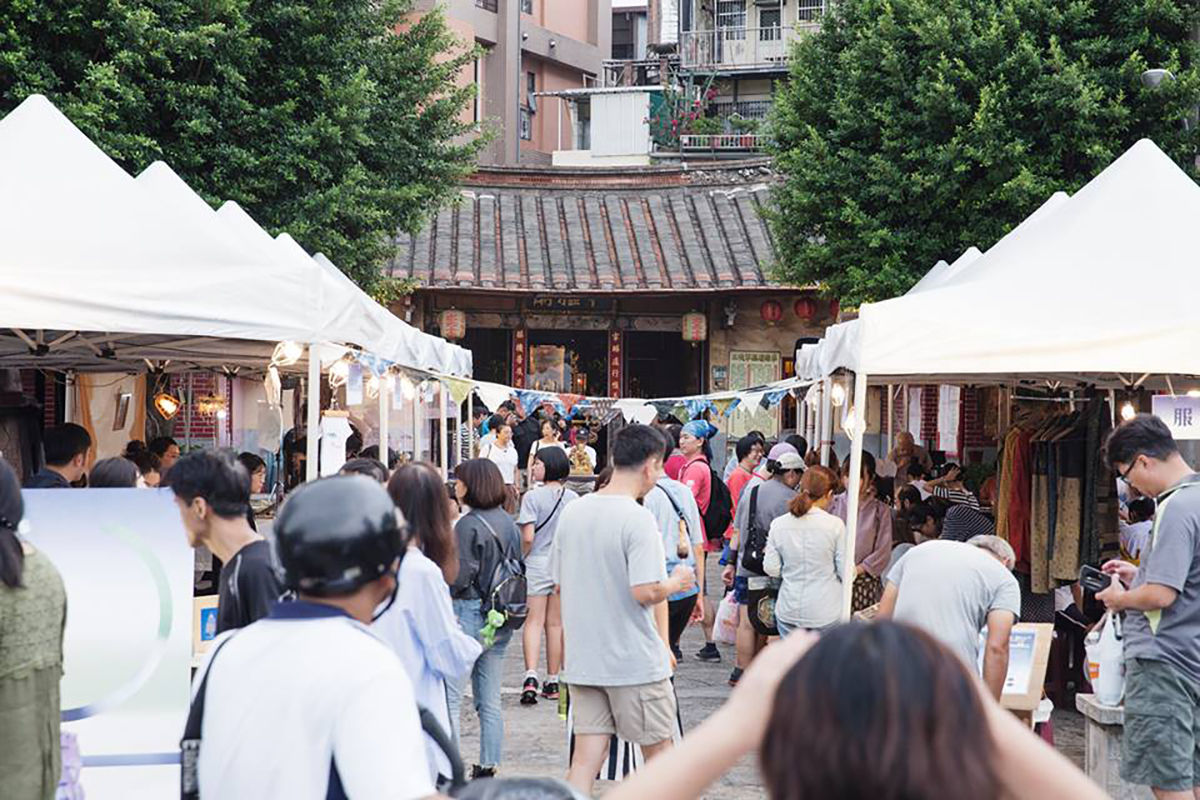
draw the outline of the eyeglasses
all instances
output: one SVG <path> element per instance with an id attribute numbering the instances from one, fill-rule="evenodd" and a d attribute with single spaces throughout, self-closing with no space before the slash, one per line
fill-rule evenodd
<path id="1" fill-rule="evenodd" d="M 1127 483 L 1129 482 L 1129 476 L 1138 464 L 1138 459 L 1143 455 L 1140 453 L 1136 453 L 1126 470 L 1120 474 L 1120 478 Z"/>

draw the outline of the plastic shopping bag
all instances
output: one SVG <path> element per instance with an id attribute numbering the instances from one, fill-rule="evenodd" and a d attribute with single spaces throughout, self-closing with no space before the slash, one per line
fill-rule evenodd
<path id="1" fill-rule="evenodd" d="M 1090 681 L 1097 701 L 1104 705 L 1115 706 L 1121 703 L 1124 693 L 1124 648 L 1120 617 L 1110 612 L 1105 613 L 1101 629 L 1092 631 L 1085 641 L 1088 671 Z"/>
<path id="2" fill-rule="evenodd" d="M 714 641 L 719 644 L 736 645 L 736 635 L 739 619 L 739 608 L 732 592 L 728 592 L 719 604 L 714 625 Z"/>

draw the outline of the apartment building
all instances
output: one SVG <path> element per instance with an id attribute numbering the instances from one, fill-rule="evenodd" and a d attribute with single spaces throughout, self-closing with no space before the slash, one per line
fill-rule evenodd
<path id="1" fill-rule="evenodd" d="M 475 121 L 492 124 L 498 133 L 481 157 L 481 164 L 499 166 L 549 164 L 552 151 L 562 148 L 559 143 L 575 141 L 574 120 L 561 114 L 557 103 L 546 109 L 538 93 L 588 87 L 598 83 L 604 61 L 611 53 L 612 0 L 417 0 L 417 13 L 441 6 L 449 25 L 464 42 L 477 44 L 485 51 L 462 80 L 475 83 L 479 89 L 475 107 L 468 112 Z"/>

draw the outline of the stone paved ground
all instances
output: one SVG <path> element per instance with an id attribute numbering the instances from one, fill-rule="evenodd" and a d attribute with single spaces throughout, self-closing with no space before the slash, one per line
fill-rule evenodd
<path id="1" fill-rule="evenodd" d="M 502 701 L 505 719 L 505 753 L 501 773 L 507 775 L 565 777 L 567 762 L 566 725 L 558 719 L 556 703 L 542 700 L 534 707 L 521 707 L 518 701 L 524 674 L 522 650 L 519 639 L 515 637 L 508 648 Z M 732 665 L 733 647 L 722 647 L 723 661 L 715 664 L 700 662 L 692 657 L 704 642 L 699 626 L 691 626 L 684 635 L 682 647 L 685 656 L 677 672 L 676 685 L 685 731 L 699 724 L 722 704 L 730 692 L 727 680 Z M 754 757 L 748 757 L 706 792 L 706 800 L 756 800 L 765 798 Z M 1056 746 L 1082 769 L 1084 752 L 1082 717 L 1072 709 L 1055 712 Z M 478 721 L 472 709 L 463 713 L 463 757 L 468 766 L 478 761 Z M 597 784 L 597 795 L 604 793 L 605 783 Z M 714 572 L 709 579 L 719 579 Z"/>

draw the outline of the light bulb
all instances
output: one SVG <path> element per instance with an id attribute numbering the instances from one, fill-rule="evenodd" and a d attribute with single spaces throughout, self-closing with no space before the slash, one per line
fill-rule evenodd
<path id="1" fill-rule="evenodd" d="M 216 418 L 219 420 L 226 420 L 228 413 L 223 407 L 216 412 Z"/>
<path id="2" fill-rule="evenodd" d="M 1187 391 L 1186 395 L 1190 398 L 1200 398 L 1200 389 L 1192 389 Z"/>
<path id="3" fill-rule="evenodd" d="M 845 403 L 846 397 L 846 389 L 841 383 L 834 383 L 831 392 L 831 402 L 834 407 L 840 407 Z"/>
<path id="4" fill-rule="evenodd" d="M 287 341 L 278 343 L 272 355 L 271 364 L 277 366 L 291 366 L 298 362 L 303 355 L 304 349 L 302 344 L 292 341 Z"/>
<path id="5" fill-rule="evenodd" d="M 856 437 L 865 431 L 865 420 L 861 421 L 857 419 L 857 411 L 854 406 L 850 406 L 847 410 L 845 417 L 842 424 L 843 430 L 852 437 Z"/>
<path id="6" fill-rule="evenodd" d="M 412 380 L 406 376 L 402 376 L 400 380 L 401 393 L 404 399 L 409 401 L 413 400 L 416 394 L 416 388 Z"/>
<path id="7" fill-rule="evenodd" d="M 1122 419 L 1127 421 L 1132 419 L 1136 416 L 1137 412 L 1132 403 L 1127 401 L 1122 406 L 1120 412 Z"/>

